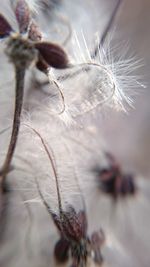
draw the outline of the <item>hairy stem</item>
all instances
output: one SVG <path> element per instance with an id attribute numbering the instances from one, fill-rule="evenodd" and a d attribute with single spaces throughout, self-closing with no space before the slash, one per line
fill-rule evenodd
<path id="1" fill-rule="evenodd" d="M 1 180 L 2 184 L 4 180 L 7 173 L 8 173 L 9 169 L 14 153 L 16 145 L 18 139 L 18 135 L 20 126 L 20 119 L 22 107 L 23 100 L 24 86 L 25 68 L 17 68 L 15 65 L 16 83 L 16 90 L 15 88 L 16 93 L 15 100 L 15 107 L 13 123 L 11 136 L 9 145 L 4 163 L 0 172 L 1 177 Z"/>
<path id="2" fill-rule="evenodd" d="M 60 215 L 62 215 L 63 212 L 62 209 L 61 196 L 59 188 L 59 183 L 58 176 L 55 166 L 54 162 L 47 146 L 43 138 L 39 132 L 37 130 L 30 126 L 26 124 L 23 124 L 27 127 L 33 131 L 39 138 L 47 155 L 50 161 L 52 168 L 55 178 L 56 184 L 57 195 L 58 199 L 58 203 Z M 46 204 L 47 208 L 48 206 L 45 202 L 44 200 L 44 204 Z M 41 192 L 40 195 L 42 198 L 43 199 Z M 39 186 L 38 189 L 39 191 Z"/>

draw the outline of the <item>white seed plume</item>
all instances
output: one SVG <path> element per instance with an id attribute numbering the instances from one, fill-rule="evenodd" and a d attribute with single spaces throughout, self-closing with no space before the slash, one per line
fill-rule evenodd
<path id="1" fill-rule="evenodd" d="M 145 87 L 140 81 L 140 78 L 137 73 L 138 69 L 143 66 L 142 60 L 137 60 L 136 56 L 128 57 L 128 47 L 127 45 L 121 48 L 121 45 L 116 48 L 110 46 L 110 44 L 98 49 L 98 55 L 92 59 L 90 50 L 86 41 L 83 32 L 81 38 L 78 38 L 76 32 L 72 41 L 70 44 L 70 48 L 72 52 L 72 63 L 74 67 L 68 70 L 62 71 L 56 71 L 55 76 L 63 86 L 63 92 L 67 108 L 67 114 L 74 119 L 78 117 L 82 117 L 87 114 L 95 112 L 96 109 L 105 106 L 109 106 L 117 110 L 121 110 L 126 111 L 129 106 L 133 107 L 133 100 L 132 96 L 136 94 L 139 87 Z"/>

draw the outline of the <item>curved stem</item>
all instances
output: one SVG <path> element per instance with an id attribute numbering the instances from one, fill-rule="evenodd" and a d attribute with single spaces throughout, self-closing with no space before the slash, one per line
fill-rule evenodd
<path id="1" fill-rule="evenodd" d="M 41 81 L 36 81 L 36 85 L 39 86 L 45 86 L 50 84 L 51 86 L 51 84 L 55 85 L 58 90 L 59 93 L 62 100 L 62 108 L 60 112 L 58 112 L 58 115 L 60 115 L 64 113 L 66 108 L 65 99 L 64 94 L 63 96 L 63 91 L 62 91 L 60 86 L 58 82 L 54 79 L 51 79 L 51 78 L 48 71 L 46 72 L 45 73 L 48 79 L 48 81 L 40 82 Z"/>
<path id="2" fill-rule="evenodd" d="M 47 74 L 49 82 L 48 80 L 49 85 L 50 84 L 53 83 L 56 87 L 58 89 L 58 93 L 59 92 L 62 99 L 62 103 L 63 105 L 62 110 L 57 114 L 59 115 L 63 114 L 65 111 L 66 107 L 65 102 L 65 98 L 61 89 L 59 85 L 56 80 L 52 79 L 53 80 L 50 79 L 49 74 Z"/>
<path id="3" fill-rule="evenodd" d="M 37 130 L 30 126 L 26 124 L 23 124 L 27 127 L 33 131 L 39 138 L 41 142 L 48 157 L 50 161 L 53 171 L 55 177 L 56 185 L 56 186 L 58 201 L 60 216 L 63 212 L 62 209 L 61 196 L 59 188 L 59 184 L 58 177 L 55 166 L 54 162 L 50 153 L 46 144 L 45 143 L 44 139 L 43 138 Z M 42 196 L 41 193 L 40 196 Z M 44 204 L 46 204 L 45 202 Z"/>
<path id="4" fill-rule="evenodd" d="M 16 82 L 16 90 L 15 103 L 15 107 L 13 123 L 11 137 L 6 157 L 4 163 L 0 172 L 2 182 L 3 181 L 4 181 L 6 175 L 9 170 L 10 165 L 13 157 L 16 145 L 18 138 L 19 131 L 20 125 L 20 119 L 23 101 L 24 86 L 25 70 L 24 68 L 20 69 L 15 66 Z"/>

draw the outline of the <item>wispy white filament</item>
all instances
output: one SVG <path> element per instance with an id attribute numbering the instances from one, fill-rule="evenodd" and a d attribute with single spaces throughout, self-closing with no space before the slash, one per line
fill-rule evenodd
<path id="1" fill-rule="evenodd" d="M 61 117 L 62 119 L 66 118 L 67 123 L 73 119 L 86 115 L 95 113 L 95 111 L 104 106 L 110 106 L 117 110 L 128 110 L 128 106 L 133 106 L 133 100 L 132 96 L 136 94 L 138 87 L 145 87 L 140 81 L 140 77 L 137 72 L 142 65 L 142 60 L 137 60 L 135 56 L 128 58 L 128 46 L 123 47 L 119 46 L 115 49 L 109 45 L 109 46 L 100 47 L 98 50 L 98 55 L 92 59 L 90 49 L 85 39 L 83 31 L 80 38 L 77 37 L 77 33 L 74 33 L 74 37 L 71 43 L 72 55 L 71 62 L 75 66 L 60 72 L 56 71 L 56 77 L 63 86 L 63 92 L 67 108 L 67 113 Z M 100 43 L 98 39 L 96 43 Z"/>

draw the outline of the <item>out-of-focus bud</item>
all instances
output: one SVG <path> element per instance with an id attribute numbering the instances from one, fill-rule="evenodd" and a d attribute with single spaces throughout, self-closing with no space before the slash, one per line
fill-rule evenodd
<path id="1" fill-rule="evenodd" d="M 1 13 L 0 16 L 0 38 L 4 38 L 8 36 L 9 36 L 10 32 L 13 31 L 12 28 L 8 22 Z"/>
<path id="2" fill-rule="evenodd" d="M 66 239 L 62 237 L 56 244 L 55 246 L 54 253 L 56 259 L 59 263 L 63 263 L 67 261 L 69 257 L 68 253 L 69 255 L 70 242 Z"/>
<path id="3" fill-rule="evenodd" d="M 29 25 L 30 19 L 30 10 L 26 1 L 24 0 L 18 0 L 16 5 L 15 12 L 16 18 L 18 22 L 20 33 L 25 33 L 27 30 Z"/>

